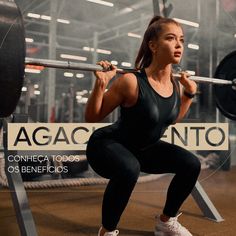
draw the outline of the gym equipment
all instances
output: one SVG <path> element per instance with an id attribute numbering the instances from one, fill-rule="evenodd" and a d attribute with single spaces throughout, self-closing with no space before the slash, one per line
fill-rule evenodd
<path id="1" fill-rule="evenodd" d="M 219 85 L 221 86 L 215 86 L 214 84 L 214 91 L 216 104 L 219 109 L 222 113 L 225 116 L 233 120 L 236 120 L 236 114 L 235 110 L 236 104 L 236 86 L 230 87 L 232 86 L 225 86 Z M 221 78 L 227 81 L 231 82 L 232 78 L 236 78 L 236 51 L 234 51 L 227 55 L 220 63 L 217 68 L 215 73 L 215 77 Z"/>
<path id="2" fill-rule="evenodd" d="M 20 12 L 14 1 L 2 0 L 0 2 L 0 68 L 0 92 L 1 96 L 0 103 L 0 117 L 6 117 L 10 115 L 15 109 L 20 97 L 23 84 L 24 77 L 25 49 L 25 37 L 23 24 L 23 20 Z"/>
<path id="3" fill-rule="evenodd" d="M 103 70 L 100 66 L 85 64 L 70 62 L 64 62 L 58 61 L 28 58 L 25 58 L 25 35 L 22 15 L 14 0 L 0 0 L 0 83 L 0 90 L 1 94 L 0 109 L 0 117 L 9 117 L 15 109 L 20 97 L 24 79 L 24 73 L 25 65 L 41 65 L 45 67 L 64 68 L 69 69 L 93 71 L 96 70 Z M 12 173 L 6 171 L 9 186 L 20 230 L 22 236 L 36 236 L 37 232 L 22 179 L 19 173 Z M 198 182 L 197 183 L 192 193 L 192 194 L 205 216 L 218 222 L 223 220 Z M 226 80 L 221 80 L 210 78 L 194 76 L 190 78 L 198 82 L 201 82 L 217 84 L 222 84 L 232 91 L 235 84 L 235 76 L 230 77 L 231 71 L 226 71 L 224 77 L 229 78 Z M 18 123 L 23 122 L 27 122 L 27 118 L 23 117 L 18 118 L 14 117 L 9 121 L 4 118 L 4 156 L 6 157 L 11 154 L 15 155 L 16 153 L 8 150 L 7 143 L 7 126 L 9 122 L 14 122 Z M 231 115 L 236 113 L 233 107 L 223 106 L 226 117 L 229 109 Z M 133 69 L 118 69 L 118 73 L 124 73 L 133 71 Z M 221 104 L 224 104 L 224 100 L 220 98 Z M 10 163 L 6 162 L 6 170 Z M 17 163 L 12 164 L 17 165 Z"/>
<path id="4" fill-rule="evenodd" d="M 0 117 L 6 117 L 12 114 L 16 107 L 20 96 L 24 78 L 24 73 L 25 65 L 35 65 L 54 68 L 60 68 L 77 70 L 90 71 L 103 70 L 102 66 L 82 63 L 77 63 L 69 61 L 63 61 L 29 58 L 25 58 L 25 35 L 24 31 L 23 18 L 21 13 L 15 2 L 12 0 L 1 0 L 0 3 L 0 77 L 0 90 L 1 94 L 0 109 Z M 222 113 L 227 117 L 236 121 L 236 106 L 235 108 L 236 92 L 235 90 L 236 86 L 235 62 L 234 58 L 235 52 L 233 52 L 222 61 L 216 71 L 216 76 L 220 79 L 204 77 L 196 76 L 191 76 L 190 79 L 200 83 L 208 83 L 220 86 L 215 89 L 215 91 L 217 106 Z M 125 73 L 135 71 L 135 69 L 117 69 L 117 73 Z M 181 75 L 178 74 L 172 74 L 177 77 Z"/>
<path id="5" fill-rule="evenodd" d="M 18 167 L 18 162 L 9 162 L 8 156 L 12 155 L 13 156 L 17 155 L 17 151 L 12 151 L 8 150 L 7 139 L 8 134 L 7 131 L 7 127 L 9 122 L 16 123 L 24 123 L 28 121 L 28 116 L 24 115 L 19 115 L 15 116 L 11 115 L 13 116 L 6 118 L 8 119 L 3 119 L 3 142 L 5 162 L 5 171 L 8 182 L 10 192 L 18 223 L 21 236 L 36 236 L 38 235 L 28 199 L 27 195 L 22 178 L 20 173 L 15 171 L 12 172 L 8 171 L 8 167 L 14 168 Z"/>

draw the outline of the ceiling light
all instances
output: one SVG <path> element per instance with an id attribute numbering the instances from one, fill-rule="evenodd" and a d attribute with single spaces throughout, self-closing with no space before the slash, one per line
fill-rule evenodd
<path id="1" fill-rule="evenodd" d="M 141 35 L 129 32 L 128 35 L 130 37 L 139 38 L 143 37 Z"/>
<path id="2" fill-rule="evenodd" d="M 98 53 L 110 55 L 111 53 L 111 51 L 102 49 L 98 49 L 96 50 Z"/>
<path id="3" fill-rule="evenodd" d="M 57 22 L 65 24 L 70 24 L 70 21 L 69 20 L 61 19 L 57 19 Z"/>
<path id="4" fill-rule="evenodd" d="M 91 48 L 89 47 L 83 47 L 83 50 L 86 51 L 91 51 Z"/>
<path id="5" fill-rule="evenodd" d="M 108 50 L 101 49 L 97 49 L 96 52 L 98 53 L 110 55 L 112 52 Z M 86 47 L 87 46 L 83 47 L 84 52 L 85 51 L 89 51 L 94 52 L 94 48 Z"/>
<path id="6" fill-rule="evenodd" d="M 82 96 L 88 93 L 90 91 L 86 90 L 81 90 L 83 91 L 78 91 L 77 90 L 76 95 Z"/>
<path id="7" fill-rule="evenodd" d="M 50 21 L 51 20 L 51 16 L 43 15 L 41 15 L 41 19 Z"/>
<path id="8" fill-rule="evenodd" d="M 83 95 L 88 93 L 90 91 L 86 90 L 81 91 L 83 92 Z"/>
<path id="9" fill-rule="evenodd" d="M 25 41 L 28 43 L 33 43 L 34 41 L 34 39 L 30 38 L 25 38 Z"/>
<path id="10" fill-rule="evenodd" d="M 22 90 L 20 91 L 24 92 L 27 91 L 27 87 L 22 87 Z"/>
<path id="11" fill-rule="evenodd" d="M 60 57 L 64 59 L 69 59 L 83 61 L 87 61 L 87 57 L 78 56 L 74 55 L 65 54 L 61 54 Z"/>
<path id="12" fill-rule="evenodd" d="M 122 62 L 121 65 L 125 67 L 131 67 L 133 65 L 131 63 L 127 62 Z"/>
<path id="13" fill-rule="evenodd" d="M 30 73 L 39 74 L 41 71 L 37 69 L 25 68 L 25 73 Z"/>
<path id="14" fill-rule="evenodd" d="M 76 78 L 84 78 L 84 74 L 77 73 L 76 76 Z"/>
<path id="15" fill-rule="evenodd" d="M 88 0 L 86 1 L 90 2 L 103 5 L 106 6 L 112 7 L 115 5 L 113 3 L 105 1 L 99 0 Z"/>
<path id="16" fill-rule="evenodd" d="M 128 13 L 133 11 L 133 9 L 129 7 L 127 7 L 123 9 L 123 12 Z"/>
<path id="17" fill-rule="evenodd" d="M 28 13 L 27 16 L 33 18 L 39 19 L 40 17 L 40 15 L 38 14 L 32 13 Z"/>
<path id="18" fill-rule="evenodd" d="M 84 52 L 85 51 L 89 51 L 94 52 L 94 48 L 86 47 L 87 46 L 83 47 Z"/>
<path id="19" fill-rule="evenodd" d="M 183 24 L 191 26 L 198 28 L 199 26 L 199 24 L 195 22 L 185 20 L 177 18 L 173 18 L 174 20 L 182 24 Z"/>
<path id="20" fill-rule="evenodd" d="M 43 15 L 32 13 L 28 13 L 27 15 L 28 17 L 37 19 L 41 18 L 41 19 L 50 21 L 52 19 L 51 16 Z M 61 19 L 57 19 L 57 22 L 65 24 L 70 24 L 71 22 L 69 20 Z"/>
<path id="21" fill-rule="evenodd" d="M 76 98 L 77 99 L 79 100 L 83 98 L 82 97 L 81 95 L 77 95 Z"/>
<path id="22" fill-rule="evenodd" d="M 66 77 L 71 78 L 75 75 L 74 74 L 69 72 L 65 72 L 64 75 Z"/>
<path id="23" fill-rule="evenodd" d="M 88 100 L 88 98 L 84 97 L 79 101 L 79 103 L 86 104 Z"/>
<path id="24" fill-rule="evenodd" d="M 36 95 L 40 95 L 40 91 L 39 90 L 35 90 L 34 93 Z"/>
<path id="25" fill-rule="evenodd" d="M 187 47 L 191 49 L 198 50 L 199 50 L 199 45 L 195 44 L 188 44 Z"/>
<path id="26" fill-rule="evenodd" d="M 112 62 L 111 60 L 111 64 L 116 65 L 118 65 L 118 62 L 113 60 Z"/>

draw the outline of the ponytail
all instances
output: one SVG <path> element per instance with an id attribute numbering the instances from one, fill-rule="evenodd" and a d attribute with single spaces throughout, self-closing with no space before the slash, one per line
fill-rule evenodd
<path id="1" fill-rule="evenodd" d="M 156 15 L 156 16 L 153 17 L 149 23 L 148 27 L 149 27 L 155 22 L 157 22 L 161 19 L 165 19 L 161 16 Z"/>

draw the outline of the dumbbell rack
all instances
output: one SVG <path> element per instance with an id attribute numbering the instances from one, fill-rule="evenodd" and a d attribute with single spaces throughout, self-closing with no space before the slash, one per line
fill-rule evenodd
<path id="1" fill-rule="evenodd" d="M 8 166 L 10 165 L 14 167 L 18 165 L 17 161 L 9 163 L 7 157 L 10 155 L 17 155 L 17 151 L 12 151 L 8 150 L 7 141 L 7 129 L 8 123 L 28 123 L 28 115 L 20 114 L 15 114 L 7 119 L 3 119 L 3 142 L 5 161 L 5 170 L 11 195 L 14 208 L 21 235 L 22 236 L 38 236 L 36 228 L 31 210 L 29 204 L 28 199 L 22 178 L 20 173 L 14 173 L 16 172 L 10 173 L 8 170 Z M 220 222 L 224 220 L 219 213 L 211 201 L 199 182 L 197 182 L 191 194 L 199 207 L 203 213 L 204 217 L 205 217 L 216 222 Z"/>

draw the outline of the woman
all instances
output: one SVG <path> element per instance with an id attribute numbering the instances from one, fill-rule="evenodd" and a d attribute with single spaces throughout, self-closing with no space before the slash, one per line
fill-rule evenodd
<path id="1" fill-rule="evenodd" d="M 184 90 L 180 91 L 179 83 L 172 78 L 171 73 L 172 64 L 176 64 L 180 62 L 183 51 L 184 38 L 182 29 L 178 23 L 172 19 L 155 16 L 151 21 L 145 33 L 136 61 L 136 68 L 141 71 L 134 73 L 128 73 L 115 80 L 105 93 L 109 81 L 116 75 L 116 68 L 106 61 L 97 63 L 104 68 L 112 68 L 107 72 L 96 72 L 96 83 L 87 104 L 85 116 L 87 122 L 95 122 L 100 121 L 117 107 L 120 106 L 120 118 L 115 124 L 96 130 L 90 138 L 87 148 L 87 158 L 92 168 L 100 175 L 110 180 L 104 194 L 102 209 L 102 224 L 97 236 L 116 236 L 119 232 L 116 227 L 125 208 L 141 171 L 152 174 L 169 173 L 174 173 L 175 175 L 168 189 L 166 202 L 162 214 L 158 217 L 154 235 L 175 235 L 187 236 L 192 235 L 189 231 L 178 223 L 176 216 L 180 207 L 191 192 L 197 180 L 200 170 L 200 164 L 197 158 L 190 152 L 178 146 L 161 141 L 161 137 L 168 126 L 181 120 L 189 109 L 197 89 L 196 83 L 188 79 L 188 75 L 183 72 L 180 81 Z"/>

